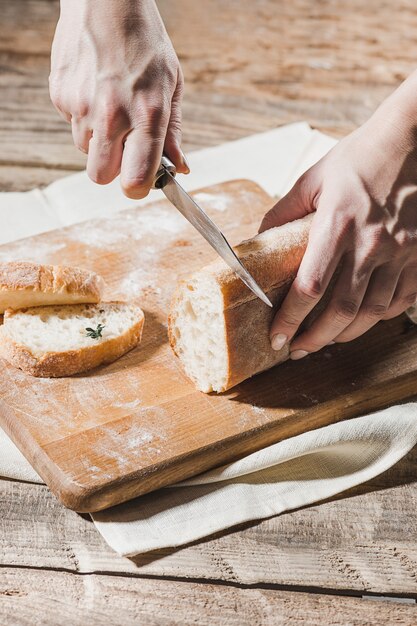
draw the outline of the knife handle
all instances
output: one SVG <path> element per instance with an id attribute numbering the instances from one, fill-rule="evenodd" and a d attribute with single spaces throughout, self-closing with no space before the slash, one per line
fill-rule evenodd
<path id="1" fill-rule="evenodd" d="M 153 189 L 162 189 L 165 185 L 167 181 L 167 172 L 174 177 L 176 176 L 176 169 L 173 163 L 164 155 L 162 157 L 160 166 L 155 176 L 153 184 Z"/>

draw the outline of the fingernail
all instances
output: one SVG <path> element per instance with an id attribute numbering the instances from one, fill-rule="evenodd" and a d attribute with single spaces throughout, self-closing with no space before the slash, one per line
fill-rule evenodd
<path id="1" fill-rule="evenodd" d="M 326 345 L 330 346 L 335 344 L 337 342 L 333 341 L 331 341 Z"/>
<path id="2" fill-rule="evenodd" d="M 301 359 L 305 357 L 309 354 L 307 351 L 303 350 L 296 350 L 290 353 L 290 359 L 293 360 L 297 360 Z"/>
<path id="3" fill-rule="evenodd" d="M 284 334 L 276 334 L 272 337 L 271 344 L 272 349 L 278 351 L 282 349 L 287 342 L 288 341 L 288 337 Z"/>
<path id="4" fill-rule="evenodd" d="M 186 172 L 184 173 L 189 174 L 190 172 L 190 168 L 186 157 L 184 153 L 181 150 L 183 164 L 186 170 Z"/>

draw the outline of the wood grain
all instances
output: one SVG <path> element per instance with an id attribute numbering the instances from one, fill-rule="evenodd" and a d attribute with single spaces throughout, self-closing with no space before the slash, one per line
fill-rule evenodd
<path id="1" fill-rule="evenodd" d="M 155 551 L 133 559 L 120 558 L 106 544 L 89 519 L 63 508 L 46 487 L 0 480 L 0 497 L 2 516 L 0 520 L 0 566 L 61 568 L 80 573 L 104 572 L 129 575 L 224 581 L 242 585 L 277 584 L 289 589 L 312 588 L 316 590 L 353 591 L 357 593 L 369 593 L 417 596 L 417 554 L 415 542 L 417 527 L 415 512 L 417 505 L 417 448 L 393 468 L 372 480 L 338 496 L 330 501 L 231 530 L 180 549 Z"/>
<path id="2" fill-rule="evenodd" d="M 400 318 L 378 326 L 358 341 L 340 345 L 312 356 L 301 363 L 289 362 L 244 382 L 225 394 L 202 395 L 186 378 L 168 346 L 166 327 L 168 305 L 174 286 L 181 274 L 199 266 L 212 254 L 206 243 L 166 201 L 126 211 L 114 218 L 91 221 L 0 247 L 0 256 L 6 259 L 23 258 L 49 263 L 82 266 L 102 274 L 108 285 L 111 299 L 133 296 L 145 312 L 145 329 L 141 346 L 115 363 L 81 376 L 53 380 L 33 378 L 4 363 L 0 377 L 0 422 L 52 490 L 67 507 L 80 511 L 94 511 L 119 503 L 240 457 L 290 436 L 391 404 L 415 394 L 417 375 L 414 355 L 417 344 L 417 329 Z M 263 214 L 273 201 L 258 186 L 248 181 L 234 181 L 196 192 L 210 215 L 235 242 L 255 232 Z"/>
<path id="3" fill-rule="evenodd" d="M 41 626 L 54 626 L 65 623 L 69 615 L 71 626 L 83 626 L 89 622 L 95 626 L 124 625 L 159 626 L 163 625 L 238 626 L 268 625 L 283 626 L 292 623 L 302 623 L 311 626 L 321 626 L 325 623 L 335 626 L 354 626 L 379 625 L 384 623 L 414 626 L 416 614 L 416 605 L 347 597 L 338 597 L 261 589 L 240 589 L 226 586 L 220 587 L 206 584 L 153 581 L 142 579 L 124 579 L 102 575 L 76 576 L 64 572 L 22 571 L 4 568 L 1 572 L 0 587 L 0 616 L 4 622 L 19 626 L 34 624 Z"/>
<path id="4" fill-rule="evenodd" d="M 6 165 L 0 166 L 0 188 L 1 192 L 10 192 L 22 189 L 32 189 L 36 187 L 43 187 L 48 185 L 58 179 L 73 173 L 73 170 L 57 169 L 45 167 L 41 167 L 23 166 L 19 164 L 15 166 L 11 165 Z"/>

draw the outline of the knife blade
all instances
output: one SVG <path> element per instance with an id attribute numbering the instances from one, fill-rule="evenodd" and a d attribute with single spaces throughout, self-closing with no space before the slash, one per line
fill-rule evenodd
<path id="1" fill-rule="evenodd" d="M 176 180 L 171 170 L 164 166 L 165 172 L 162 181 L 160 177 L 158 186 L 169 200 L 206 240 L 249 289 L 266 304 L 271 307 L 273 306 L 269 299 L 250 273 L 245 267 L 236 254 L 221 231 L 198 204 L 194 201 Z"/>

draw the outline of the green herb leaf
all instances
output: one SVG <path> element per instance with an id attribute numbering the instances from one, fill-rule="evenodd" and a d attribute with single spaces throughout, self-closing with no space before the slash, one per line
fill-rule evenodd
<path id="1" fill-rule="evenodd" d="M 93 339 L 97 339 L 102 337 L 102 332 L 105 327 L 104 325 L 100 324 L 98 324 L 96 329 L 91 328 L 89 327 L 85 329 L 87 332 L 86 336 L 89 337 Z"/>

